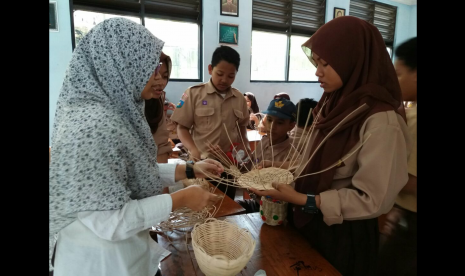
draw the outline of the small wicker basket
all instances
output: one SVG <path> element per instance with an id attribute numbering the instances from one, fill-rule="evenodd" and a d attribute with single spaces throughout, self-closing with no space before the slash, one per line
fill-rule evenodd
<path id="1" fill-rule="evenodd" d="M 208 276 L 226 276 L 235 275 L 242 270 L 250 259 L 254 251 L 256 243 L 248 230 L 241 228 L 234 224 L 226 221 L 210 218 L 201 224 L 197 223 L 194 227 L 191 234 L 192 240 L 192 245 L 197 262 L 201 271 Z"/>
<path id="2" fill-rule="evenodd" d="M 266 224 L 274 226 L 277 225 L 281 225 L 285 220 L 287 216 L 287 210 L 288 202 L 273 200 L 262 195 L 260 202 L 260 214 L 262 219 Z"/>

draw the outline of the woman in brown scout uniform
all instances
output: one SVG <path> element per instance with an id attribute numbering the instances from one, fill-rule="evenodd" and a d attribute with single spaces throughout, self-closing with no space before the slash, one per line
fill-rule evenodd
<path id="1" fill-rule="evenodd" d="M 407 158 L 411 142 L 408 132 L 399 83 L 391 60 L 385 46 L 382 36 L 376 27 L 367 22 L 352 16 L 344 16 L 333 19 L 321 27 L 302 47 L 310 62 L 317 68 L 315 73 L 324 91 L 313 113 L 316 121 L 315 128 L 310 139 L 310 145 L 303 155 L 304 160 L 310 159 L 309 163 L 295 172 L 302 177 L 295 181 L 295 191 L 290 185 L 273 183 L 274 189 L 266 191 L 251 190 L 261 196 L 265 195 L 294 204 L 294 211 L 288 215 L 299 230 L 320 253 L 344 276 L 354 275 L 363 276 L 375 275 L 377 263 L 379 234 L 378 217 L 391 209 L 399 192 L 408 181 L 408 169 Z"/>

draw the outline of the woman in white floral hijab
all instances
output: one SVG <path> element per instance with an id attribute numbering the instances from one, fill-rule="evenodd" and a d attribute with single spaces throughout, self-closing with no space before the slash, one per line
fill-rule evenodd
<path id="1" fill-rule="evenodd" d="M 154 80 L 161 77 L 157 71 L 161 52 L 164 42 L 157 38 L 141 25 L 123 18 L 110 18 L 95 26 L 80 42 L 75 49 L 60 92 L 53 130 L 49 174 L 49 214 L 50 218 L 49 243 L 50 270 L 54 270 L 54 276 L 67 275 L 155 275 L 159 262 L 170 253 L 150 238 L 149 230 L 151 226 L 168 219 L 170 212 L 177 208 L 186 206 L 194 210 L 199 210 L 216 202 L 218 197 L 195 185 L 171 194 L 161 194 L 164 187 L 186 177 L 186 166 L 174 164 L 157 164 L 157 149 L 144 114 L 144 100 L 152 97 Z M 208 174 L 220 175 L 224 168 L 215 160 L 204 160 L 195 164 L 193 170 L 196 177 L 204 177 Z"/>

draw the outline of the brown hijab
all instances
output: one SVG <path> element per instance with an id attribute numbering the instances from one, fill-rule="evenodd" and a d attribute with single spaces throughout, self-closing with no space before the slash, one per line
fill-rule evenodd
<path id="1" fill-rule="evenodd" d="M 146 118 L 151 130 L 152 134 L 156 132 L 159 124 L 163 117 L 163 109 L 165 98 L 165 91 L 159 99 L 150 99 L 145 101 L 145 114 Z M 172 63 L 170 57 L 162 52 L 160 58 L 160 63 L 167 63 L 168 77 L 168 83 L 172 68 Z"/>
<path id="2" fill-rule="evenodd" d="M 361 127 L 367 118 L 375 113 L 389 110 L 393 110 L 402 115 L 405 121 L 405 113 L 402 106 L 400 86 L 392 63 L 381 35 L 375 26 L 367 22 L 352 16 L 342 16 L 334 19 L 325 24 L 307 41 L 302 45 L 302 49 L 313 65 L 312 52 L 316 53 L 332 67 L 341 78 L 343 85 L 339 90 L 329 93 L 324 92 L 313 112 L 314 119 L 321 109 L 321 113 L 315 127 L 319 130 L 314 143 L 311 147 L 310 156 L 325 137 L 338 123 L 350 113 L 366 103 L 366 108 L 341 126 L 330 136 L 318 150 L 300 175 L 304 175 L 325 169 L 334 164 L 352 149 L 360 139 L 359 134 Z M 337 167 L 325 172 L 297 179 L 295 189 L 300 192 L 318 194 L 329 189 Z M 297 227 L 301 227 L 311 220 L 312 216 L 302 212 L 301 208 L 295 208 L 294 220 Z M 326 100 L 326 106 L 321 107 Z"/>

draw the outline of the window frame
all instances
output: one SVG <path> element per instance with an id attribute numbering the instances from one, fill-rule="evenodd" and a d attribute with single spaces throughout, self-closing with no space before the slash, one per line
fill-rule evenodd
<path id="1" fill-rule="evenodd" d="M 374 23 L 376 15 L 376 6 L 383 7 L 395 10 L 395 14 L 393 19 L 394 26 L 393 30 L 394 30 L 392 37 L 392 41 L 390 40 L 388 41 L 383 38 L 386 48 L 388 48 L 391 50 L 390 59 L 393 60 L 394 56 L 394 50 L 395 52 L 394 44 L 396 32 L 397 24 L 398 8 L 397 6 L 384 3 L 372 0 L 356 0 L 353 2 L 360 2 L 370 6 L 370 12 L 366 14 L 363 15 L 367 17 L 367 19 L 353 15 L 351 13 L 353 7 L 350 7 L 349 15 L 354 16 L 361 19 L 366 21 L 372 24 L 381 32 L 378 27 Z M 352 6 L 352 1 L 350 1 L 350 5 Z"/>
<path id="2" fill-rule="evenodd" d="M 198 79 L 170 78 L 169 82 L 201 82 L 203 79 L 203 70 L 202 66 L 203 56 L 203 26 L 202 22 L 203 14 L 202 12 L 203 0 L 198 0 L 200 6 L 197 20 L 193 20 L 188 18 L 173 17 L 168 15 L 158 15 L 151 13 L 145 13 L 145 0 L 135 1 L 125 0 L 121 0 L 121 2 L 125 2 L 135 7 L 132 9 L 127 9 L 121 8 L 121 9 L 91 6 L 88 6 L 84 4 L 74 4 L 73 0 L 70 0 L 70 11 L 72 50 L 73 52 L 75 48 L 75 45 L 74 11 L 78 10 L 83 11 L 102 13 L 112 14 L 124 16 L 131 16 L 138 17 L 140 20 L 142 25 L 145 26 L 145 18 L 168 20 L 183 22 L 196 23 L 199 29 L 198 38 L 198 57 L 199 55 L 198 64 Z M 151 2 L 157 2 L 156 0 L 152 0 Z M 138 10 L 135 9 L 136 6 Z"/>
<path id="3" fill-rule="evenodd" d="M 290 24 L 288 21 L 286 29 L 275 30 L 272 26 L 268 26 L 270 27 L 259 25 L 261 26 L 254 26 L 253 10 L 253 6 L 256 0 L 252 0 L 252 32 L 255 31 L 266 32 L 280 34 L 285 34 L 287 37 L 286 61 L 285 74 L 285 80 L 282 81 L 278 80 L 252 80 L 252 70 L 250 70 L 250 83 L 318 83 L 318 81 L 289 81 L 290 67 L 291 35 L 302 36 L 307 36 L 311 37 L 317 30 L 309 31 L 308 29 L 306 34 L 303 30 L 293 31 L 292 23 L 293 19 L 293 10 L 294 0 L 289 0 L 289 5 L 288 9 Z M 323 0 L 321 4 L 325 6 L 324 7 L 321 12 L 322 20 L 320 27 L 326 22 L 326 12 L 327 6 L 325 0 Z M 252 68 L 252 56 L 250 62 L 250 69 Z"/>

